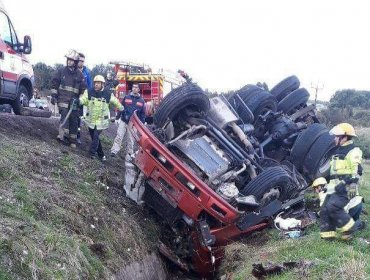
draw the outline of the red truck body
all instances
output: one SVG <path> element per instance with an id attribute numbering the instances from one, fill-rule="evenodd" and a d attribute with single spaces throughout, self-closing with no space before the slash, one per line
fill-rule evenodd
<path id="1" fill-rule="evenodd" d="M 210 228 L 210 232 L 215 238 L 215 243 L 210 247 L 204 245 L 198 232 L 194 229 L 191 234 L 193 245 L 193 253 L 192 257 L 195 270 L 202 275 L 206 276 L 215 271 L 224 254 L 223 246 L 239 237 L 264 228 L 269 224 L 265 220 L 257 224 L 242 230 L 236 225 L 237 221 L 243 218 L 243 213 L 239 211 L 218 195 L 205 183 L 195 175 L 193 171 L 184 164 L 155 137 L 141 122 L 136 114 L 130 119 L 129 128 L 133 136 L 139 147 L 138 152 L 135 158 L 135 164 L 144 174 L 151 187 L 171 205 L 175 208 L 179 209 L 185 214 L 196 222 L 200 221 L 201 214 L 205 212 L 220 222 L 217 226 Z"/>

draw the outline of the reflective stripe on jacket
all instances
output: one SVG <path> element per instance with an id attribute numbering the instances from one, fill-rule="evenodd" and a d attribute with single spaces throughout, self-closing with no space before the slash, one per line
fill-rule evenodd
<path id="1" fill-rule="evenodd" d="M 73 98 L 77 98 L 83 93 L 86 88 L 85 80 L 83 74 L 77 69 L 72 70 L 68 67 L 64 67 L 59 69 L 54 73 L 51 84 L 52 93 L 56 95 L 58 103 L 65 103 L 69 104 Z"/>
<path id="2" fill-rule="evenodd" d="M 330 176 L 335 176 L 348 175 L 352 177 L 356 176 L 358 172 L 358 166 L 362 160 L 362 152 L 359 147 L 354 147 L 352 141 L 348 141 L 342 146 L 338 150 L 338 154 L 334 155 L 331 161 L 330 166 Z M 344 153 L 340 153 L 342 149 Z M 346 149 L 347 147 L 347 151 L 345 151 Z"/>
<path id="3" fill-rule="evenodd" d="M 360 148 L 354 147 L 352 139 L 339 147 L 336 153 L 332 158 L 330 165 L 330 176 L 331 180 L 327 186 L 327 192 L 330 194 L 335 192 L 335 188 L 341 181 L 341 179 L 347 178 L 349 179 L 357 177 L 359 173 L 359 169 L 362 159 L 362 152 Z"/>
<path id="4" fill-rule="evenodd" d="M 131 94 L 125 96 L 122 101 L 122 105 L 123 105 L 125 109 L 121 116 L 122 121 L 126 123 L 128 123 L 134 111 L 136 111 L 139 118 L 144 124 L 145 120 L 145 102 L 143 98 L 139 95 L 135 96 L 133 93 L 129 93 Z"/>
<path id="5" fill-rule="evenodd" d="M 96 127 L 98 130 L 102 130 L 108 128 L 110 120 L 110 115 L 109 104 L 111 104 L 121 111 L 123 110 L 123 106 L 122 106 L 117 98 L 111 93 L 110 93 L 109 89 L 104 89 L 101 91 L 97 92 L 93 89 L 91 90 L 86 90 L 82 96 L 80 97 L 80 101 L 81 105 L 87 106 L 87 112 L 84 120 L 89 127 L 93 129 Z"/>

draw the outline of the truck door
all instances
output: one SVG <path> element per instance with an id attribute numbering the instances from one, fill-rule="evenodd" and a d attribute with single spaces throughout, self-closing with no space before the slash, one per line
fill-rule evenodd
<path id="1" fill-rule="evenodd" d="M 22 71 L 22 61 L 21 54 L 17 52 L 19 46 L 16 34 L 6 14 L 0 11 L 0 60 L 1 82 L 1 93 L 3 97 L 8 97 L 14 99 L 16 95 L 17 91 L 17 82 L 20 71 Z"/>

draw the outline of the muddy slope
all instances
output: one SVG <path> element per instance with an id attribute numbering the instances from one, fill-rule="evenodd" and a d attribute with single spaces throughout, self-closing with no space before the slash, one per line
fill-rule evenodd
<path id="1" fill-rule="evenodd" d="M 138 268 L 145 279 L 162 279 L 166 274 L 164 266 L 156 253 L 156 244 L 160 230 L 148 217 L 147 210 L 140 208 L 125 198 L 122 190 L 123 178 L 123 161 L 121 157 L 110 159 L 104 164 L 88 157 L 89 136 L 85 128 L 82 133 L 82 144 L 76 151 L 61 145 L 56 141 L 58 120 L 54 118 L 46 119 L 0 114 L 0 279 L 126 279 L 128 271 L 135 274 L 135 267 L 145 259 L 154 259 L 156 270 L 150 274 L 142 273 L 145 263 Z M 103 135 L 103 145 L 107 155 L 115 133 L 115 128 L 113 124 Z M 152 264 L 148 264 L 148 269 L 152 270 Z"/>

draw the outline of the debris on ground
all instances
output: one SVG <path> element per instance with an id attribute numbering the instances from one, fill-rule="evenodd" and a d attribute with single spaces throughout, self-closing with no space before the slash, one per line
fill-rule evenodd
<path id="1" fill-rule="evenodd" d="M 282 212 L 275 218 L 274 223 L 276 229 L 280 231 L 280 236 L 284 238 L 298 238 L 302 236 L 306 228 L 316 223 L 317 218 L 315 213 L 310 211 L 305 211 L 295 218 L 291 217 L 287 217 L 283 218 L 282 216 L 283 212 Z"/>
<path id="2" fill-rule="evenodd" d="M 293 269 L 304 270 L 313 266 L 314 262 L 302 260 L 301 261 L 297 261 L 285 262 L 281 264 L 275 264 L 269 263 L 265 266 L 261 263 L 251 265 L 253 266 L 252 275 L 258 279 L 266 279 L 267 276 L 275 275 L 283 273 L 285 271 Z"/>
<path id="3" fill-rule="evenodd" d="M 363 238 L 359 238 L 359 242 L 362 244 L 369 246 L 370 246 L 370 240 Z"/>
<path id="4" fill-rule="evenodd" d="M 172 263 L 179 267 L 182 270 L 186 272 L 189 272 L 189 268 L 188 265 L 181 261 L 179 257 L 177 257 L 175 253 L 173 253 L 171 249 L 169 249 L 166 245 L 161 242 L 160 242 L 158 246 L 158 249 L 161 254 Z"/>

